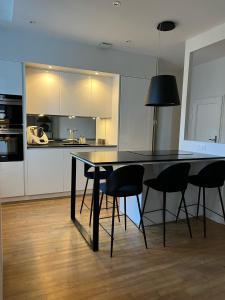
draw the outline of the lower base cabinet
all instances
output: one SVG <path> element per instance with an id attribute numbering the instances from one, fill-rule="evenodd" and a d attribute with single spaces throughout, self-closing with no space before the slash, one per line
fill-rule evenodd
<path id="1" fill-rule="evenodd" d="M 112 148 L 108 147 L 104 148 L 98 148 L 66 148 L 44 149 L 27 149 L 27 170 L 26 191 L 26 195 L 36 195 L 52 193 L 69 192 L 71 189 L 71 152 L 80 152 L 103 151 L 116 151 L 116 148 Z M 84 165 L 81 161 L 77 161 L 77 175 L 76 180 L 77 190 L 83 191 L 85 186 L 86 180 L 84 176 Z M 93 185 L 93 181 L 91 179 L 89 182 L 88 189 L 92 189 Z"/>
<path id="2" fill-rule="evenodd" d="M 4 200 L 4 198 L 22 196 L 24 196 L 25 193 L 24 188 L 24 163 L 23 161 L 21 162 L 0 162 L 0 198 Z"/>
<path id="3" fill-rule="evenodd" d="M 31 149 L 27 151 L 27 169 L 26 192 L 27 195 L 35 195 L 53 193 L 63 192 L 63 153 L 61 149 Z"/>

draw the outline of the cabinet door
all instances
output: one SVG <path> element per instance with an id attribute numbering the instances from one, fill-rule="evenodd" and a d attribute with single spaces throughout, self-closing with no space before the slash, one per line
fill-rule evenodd
<path id="1" fill-rule="evenodd" d="M 26 93 L 27 109 L 27 113 L 32 114 L 42 114 L 59 115 L 60 111 L 60 84 L 59 73 L 54 71 L 50 71 L 32 68 L 26 68 Z"/>
<path id="2" fill-rule="evenodd" d="M 91 112 L 91 116 L 93 116 L 105 118 L 111 118 L 112 112 L 112 78 L 106 77 L 92 76 L 91 81 L 91 106 L 90 104 Z"/>
<path id="3" fill-rule="evenodd" d="M 22 95 L 22 64 L 20 63 L 0 60 L 0 94 Z"/>
<path id="4" fill-rule="evenodd" d="M 87 116 L 90 116 L 90 108 L 91 86 L 91 81 L 90 76 L 82 74 L 67 73 L 61 72 L 60 79 L 60 114 L 63 115 Z"/>
<path id="5" fill-rule="evenodd" d="M 138 78 L 125 77 L 121 77 L 121 87 L 120 110 L 120 119 L 119 142 L 119 147 L 120 151 L 133 150 L 151 150 L 152 133 L 153 123 L 153 109 L 145 106 L 145 100 L 147 93 L 149 85 L 149 80 Z"/>
<path id="6" fill-rule="evenodd" d="M 1 162 L 0 165 L 0 198 L 14 197 L 19 196 L 24 196 L 24 163 L 22 162 Z"/>
<path id="7" fill-rule="evenodd" d="M 27 186 L 26 190 L 28 195 L 34 195 L 52 193 L 63 192 L 63 149 L 31 149 L 27 151 Z"/>

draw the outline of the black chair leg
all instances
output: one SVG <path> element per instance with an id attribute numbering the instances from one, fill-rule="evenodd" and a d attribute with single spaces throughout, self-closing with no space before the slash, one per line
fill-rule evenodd
<path id="1" fill-rule="evenodd" d="M 118 200 L 116 197 L 116 206 L 117 212 L 118 220 L 120 223 L 120 219 L 119 210 Z"/>
<path id="2" fill-rule="evenodd" d="M 106 209 L 108 209 L 108 196 L 106 194 Z"/>
<path id="3" fill-rule="evenodd" d="M 205 189 L 203 186 L 203 215 L 204 229 L 204 237 L 206 237 L 206 213 L 205 198 Z"/>
<path id="4" fill-rule="evenodd" d="M 139 197 L 140 196 L 136 195 L 138 207 L 140 218 L 140 222 L 142 227 L 143 237 L 144 235 L 144 240 L 146 248 L 146 249 L 148 248 L 147 243 L 147 241 L 145 231 L 143 220 L 142 215 L 140 204 Z"/>
<path id="5" fill-rule="evenodd" d="M 89 222 L 89 226 L 91 226 L 92 216 L 93 208 L 93 204 L 94 194 L 92 194 L 92 198 L 90 212 Z"/>
<path id="6" fill-rule="evenodd" d="M 102 204 L 104 193 L 102 192 L 100 201 L 99 210 L 99 215 L 101 210 Z"/>
<path id="7" fill-rule="evenodd" d="M 86 195 L 86 191 L 87 189 L 89 179 L 87 178 L 85 186 L 85 188 L 82 201 L 80 209 L 80 214 L 82 213 L 83 203 L 84 205 L 84 200 Z"/>
<path id="8" fill-rule="evenodd" d="M 176 223 L 178 220 L 179 216 L 182 205 L 182 196 L 181 198 L 178 210 L 176 217 Z"/>
<path id="9" fill-rule="evenodd" d="M 197 215 L 196 215 L 198 219 L 199 215 L 199 208 L 200 204 L 201 192 L 201 187 L 199 187 L 198 197 L 197 210 Z"/>
<path id="10" fill-rule="evenodd" d="M 116 201 L 116 197 L 113 197 L 113 206 L 112 217 L 112 221 L 111 236 L 111 246 L 110 255 L 112 258 L 113 249 L 114 233 L 114 225 L 115 211 Z"/>
<path id="11" fill-rule="evenodd" d="M 146 204 L 149 191 L 149 187 L 147 187 L 147 189 L 144 201 L 142 212 L 142 220 L 143 218 L 143 217 L 145 209 Z M 139 223 L 139 230 L 141 226 L 141 220 Z"/>
<path id="12" fill-rule="evenodd" d="M 182 198 L 184 206 L 186 217 L 188 227 L 190 236 L 192 239 L 192 233 L 189 219 L 188 214 L 186 203 L 185 198 L 184 196 L 185 192 L 182 192 Z"/>
<path id="13" fill-rule="evenodd" d="M 220 187 L 218 187 L 219 195 L 222 209 L 224 219 L 225 221 L 225 213 L 223 201 L 221 193 L 221 191 Z"/>
<path id="14" fill-rule="evenodd" d="M 126 197 L 124 197 L 124 217 L 125 227 L 125 231 L 127 228 L 127 218 L 126 205 Z"/>
<path id="15" fill-rule="evenodd" d="M 163 242 L 165 248 L 166 245 L 166 192 L 163 192 Z"/>

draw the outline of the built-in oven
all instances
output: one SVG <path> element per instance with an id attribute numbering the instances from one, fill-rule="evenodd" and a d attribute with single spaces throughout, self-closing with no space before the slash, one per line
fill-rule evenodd
<path id="1" fill-rule="evenodd" d="M 22 100 L 22 96 L 12 95 L 0 95 L 0 161 L 22 161 L 24 157 L 23 150 L 23 123 Z"/>

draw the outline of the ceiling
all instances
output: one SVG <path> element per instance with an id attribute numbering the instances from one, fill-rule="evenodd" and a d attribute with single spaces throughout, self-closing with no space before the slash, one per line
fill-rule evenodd
<path id="1" fill-rule="evenodd" d="M 182 66 L 184 54 L 184 41 L 219 24 L 225 23 L 225 0 L 121 0 L 121 5 L 117 7 L 112 6 L 113 0 L 22 0 L 14 0 L 14 12 L 12 22 L 6 26 L 19 27 L 41 32 L 45 32 L 68 39 L 87 44 L 96 45 L 102 42 L 108 42 L 112 43 L 115 49 L 143 54 L 157 55 L 158 51 L 158 33 L 155 28 L 158 22 L 169 19 L 177 22 L 178 26 L 174 31 L 170 32 L 162 33 L 160 39 L 160 56 L 171 63 Z M 29 21 L 33 21 L 32 25 Z"/>

